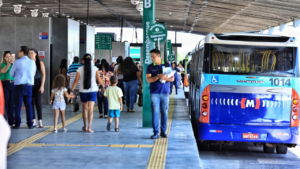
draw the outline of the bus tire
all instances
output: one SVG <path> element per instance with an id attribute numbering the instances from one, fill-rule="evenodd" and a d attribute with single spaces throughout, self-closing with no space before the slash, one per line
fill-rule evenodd
<path id="1" fill-rule="evenodd" d="M 198 142 L 198 147 L 199 151 L 209 151 L 210 149 L 210 142 L 208 141 L 201 141 L 203 142 L 199 141 Z"/>
<path id="2" fill-rule="evenodd" d="M 274 153 L 275 149 L 275 147 L 269 147 L 265 145 L 264 144 L 263 149 L 264 153 Z"/>
<path id="3" fill-rule="evenodd" d="M 277 146 L 276 149 L 277 154 L 286 154 L 288 149 L 289 148 L 285 145 L 281 146 Z"/>

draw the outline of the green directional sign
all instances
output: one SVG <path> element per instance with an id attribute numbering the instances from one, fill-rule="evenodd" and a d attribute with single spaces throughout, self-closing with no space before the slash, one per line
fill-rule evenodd
<path id="1" fill-rule="evenodd" d="M 96 34 L 95 37 L 95 49 L 100 49 L 101 39 L 101 35 L 100 34 Z"/>
<path id="2" fill-rule="evenodd" d="M 95 37 L 95 49 L 108 50 L 112 50 L 112 35 L 104 34 L 96 34 Z"/>
<path id="3" fill-rule="evenodd" d="M 173 62 L 175 61 L 175 55 L 171 54 L 169 54 L 167 58 L 168 61 Z"/>
<path id="4" fill-rule="evenodd" d="M 149 29 L 149 39 L 154 42 L 157 42 L 159 38 L 160 43 L 161 42 L 162 42 L 166 40 L 167 36 L 167 29 L 165 25 L 159 23 L 155 23 L 151 25 Z"/>

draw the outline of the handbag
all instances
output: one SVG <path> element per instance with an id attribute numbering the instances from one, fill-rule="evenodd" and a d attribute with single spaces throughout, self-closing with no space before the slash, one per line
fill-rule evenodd
<path id="1" fill-rule="evenodd" d="M 138 90 L 137 94 L 138 92 L 139 97 L 138 102 L 138 106 L 141 107 L 143 106 L 143 90 L 141 86 L 139 86 Z"/>

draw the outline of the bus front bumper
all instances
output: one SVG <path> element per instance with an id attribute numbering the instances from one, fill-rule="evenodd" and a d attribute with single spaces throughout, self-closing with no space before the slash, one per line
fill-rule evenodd
<path id="1" fill-rule="evenodd" d="M 268 143 L 272 143 L 297 144 L 299 136 L 299 127 L 289 127 L 283 126 L 285 127 L 271 126 L 251 126 L 233 125 L 211 124 L 203 123 L 199 123 L 199 140 L 221 141 L 244 142 L 251 142 Z"/>

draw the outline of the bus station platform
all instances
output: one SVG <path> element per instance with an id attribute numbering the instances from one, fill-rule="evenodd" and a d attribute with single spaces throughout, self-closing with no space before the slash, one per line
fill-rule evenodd
<path id="1" fill-rule="evenodd" d="M 182 90 L 179 90 L 178 95 L 170 95 L 170 104 L 168 118 L 168 128 L 167 130 L 168 138 L 161 138 L 154 140 L 149 138 L 153 133 L 151 128 L 142 128 L 142 108 L 135 105 L 134 113 L 122 111 L 120 119 L 119 132 L 114 132 L 114 121 L 111 126 L 111 131 L 106 130 L 107 119 L 100 119 L 97 107 L 95 107 L 94 116 L 92 127 L 94 133 L 83 132 L 81 129 L 83 125 L 81 111 L 73 113 L 71 105 L 67 106 L 66 113 L 66 124 L 67 132 L 63 132 L 61 123 L 58 126 L 58 132 L 54 134 L 53 129 L 54 112 L 49 105 L 43 105 L 43 122 L 44 128 L 27 129 L 26 125 L 26 116 L 25 111 L 22 111 L 22 124 L 20 129 L 12 129 L 12 134 L 9 143 L 7 164 L 9 169 L 24 169 L 28 168 L 33 169 L 37 168 L 50 169 L 69 168 L 73 169 L 94 168 L 126 168 L 130 169 L 153 168 L 157 169 L 162 168 L 170 169 L 179 168 L 191 169 L 200 168 L 200 162 L 199 155 L 191 124 L 188 115 L 186 103 Z"/>

